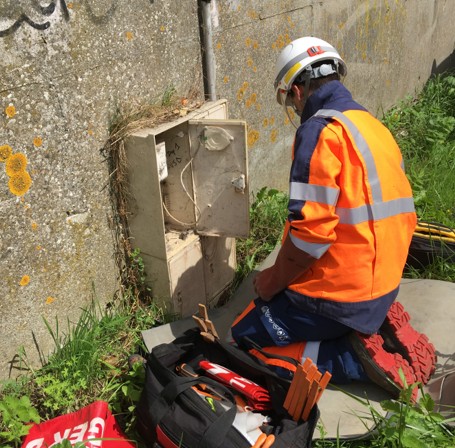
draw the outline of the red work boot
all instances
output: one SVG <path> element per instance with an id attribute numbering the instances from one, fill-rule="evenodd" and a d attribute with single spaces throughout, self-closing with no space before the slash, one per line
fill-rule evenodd
<path id="1" fill-rule="evenodd" d="M 405 311 L 403 305 L 398 302 L 394 302 L 391 306 L 384 322 L 379 331 L 384 340 L 386 349 L 392 352 L 397 352 L 407 360 L 413 369 L 417 380 L 423 384 L 427 383 L 435 369 L 436 358 L 434 346 L 429 341 L 426 335 L 420 333 L 413 328 L 409 322 L 410 318 L 409 314 Z"/>
<path id="2" fill-rule="evenodd" d="M 385 350 L 383 346 L 384 340 L 379 334 L 367 335 L 355 332 L 353 332 L 350 341 L 361 362 L 366 374 L 370 380 L 378 385 L 382 388 L 392 393 L 394 397 L 398 397 L 404 386 L 403 382 L 399 374 L 401 368 L 408 387 L 414 384 L 416 380 L 413 370 L 409 363 L 398 353 L 391 353 Z M 414 386 L 413 395 L 413 399 L 416 400 L 418 389 Z"/>

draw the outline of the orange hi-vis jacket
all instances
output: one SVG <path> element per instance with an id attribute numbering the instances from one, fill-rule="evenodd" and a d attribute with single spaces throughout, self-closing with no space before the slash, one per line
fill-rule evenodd
<path id="1" fill-rule="evenodd" d="M 289 217 L 284 230 L 294 245 L 318 260 L 287 288 L 295 304 L 307 311 L 326 315 L 366 333 L 377 331 L 397 293 L 416 221 L 411 187 L 406 177 L 400 149 L 387 128 L 361 106 L 354 102 L 348 91 L 339 82 L 335 81 L 322 86 L 310 98 L 303 114 L 313 112 L 309 118 L 302 117 L 302 123 L 297 132 L 293 152 L 293 164 L 291 171 Z"/>

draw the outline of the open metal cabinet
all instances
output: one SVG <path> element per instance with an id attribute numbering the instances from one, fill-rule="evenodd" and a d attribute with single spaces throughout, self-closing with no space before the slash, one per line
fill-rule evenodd
<path id="1" fill-rule="evenodd" d="M 198 302 L 213 307 L 232 282 L 236 266 L 235 249 L 235 237 L 247 237 L 249 230 L 249 203 L 246 132 L 246 122 L 237 120 L 228 120 L 227 100 L 206 103 L 200 108 L 174 121 L 164 123 L 154 128 L 142 129 L 129 136 L 125 141 L 128 167 L 129 198 L 129 227 L 132 246 L 140 250 L 149 284 L 156 299 L 170 311 L 185 317 L 196 312 Z"/>

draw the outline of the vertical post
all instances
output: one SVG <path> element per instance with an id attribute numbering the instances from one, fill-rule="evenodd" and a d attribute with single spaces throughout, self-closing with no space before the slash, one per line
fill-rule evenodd
<path id="1" fill-rule="evenodd" d="M 202 50 L 203 64 L 205 97 L 211 101 L 216 101 L 216 89 L 215 85 L 216 81 L 216 73 L 215 60 L 213 48 L 212 19 L 211 21 L 211 0 L 200 0 L 202 24 L 201 23 L 202 33 Z"/>

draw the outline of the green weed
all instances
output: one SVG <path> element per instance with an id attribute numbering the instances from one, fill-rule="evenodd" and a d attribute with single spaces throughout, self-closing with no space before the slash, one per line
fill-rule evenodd
<path id="1" fill-rule="evenodd" d="M 368 400 L 344 392 L 362 404 L 368 412 L 365 416 L 358 416 L 362 421 L 366 429 L 370 431 L 367 439 L 352 441 L 343 441 L 338 436 L 335 440 L 325 438 L 326 434 L 322 428 L 320 438 L 316 441 L 315 448 L 333 448 L 338 447 L 353 448 L 447 448 L 455 446 L 455 436 L 449 428 L 447 420 L 440 414 L 434 411 L 435 404 L 429 394 L 425 393 L 421 387 L 419 399 L 415 404 L 411 399 L 413 389 L 416 384 L 404 388 L 400 396 L 400 400 L 386 400 L 381 403 L 382 412 L 378 411 Z"/>
<path id="2" fill-rule="evenodd" d="M 432 77 L 417 97 L 407 99 L 385 114 L 383 121 L 395 137 L 403 153 L 407 175 L 412 186 L 417 215 L 420 220 L 439 223 L 454 228 L 455 224 L 455 74 L 449 74 Z M 433 263 L 422 269 L 407 269 L 405 273 L 406 277 L 455 281 L 455 265 L 437 257 Z"/>
<path id="3" fill-rule="evenodd" d="M 1 446 L 17 446 L 20 444 L 23 437 L 28 434 L 29 429 L 32 423 L 40 423 L 40 417 L 37 411 L 32 405 L 29 397 L 24 395 L 19 398 L 12 395 L 5 395 L 0 401 L 0 414 L 1 418 L 0 423 L 0 441 L 2 441 L 6 444 Z"/>
<path id="4" fill-rule="evenodd" d="M 237 267 L 235 285 L 237 286 L 255 267 L 259 263 L 264 260 L 275 247 L 282 235 L 283 227 L 287 214 L 288 195 L 275 189 L 270 189 L 264 186 L 256 195 L 250 209 L 250 233 L 248 238 L 238 240 L 236 245 L 237 249 L 236 253 L 238 262 Z"/>
<path id="5" fill-rule="evenodd" d="M 429 80 L 420 94 L 414 99 L 408 98 L 386 114 L 383 119 L 385 125 L 389 128 L 396 139 L 402 151 L 405 162 L 406 171 L 412 186 L 417 213 L 420 219 L 432 222 L 438 222 L 451 227 L 455 227 L 455 76 L 451 75 L 433 77 Z"/>

